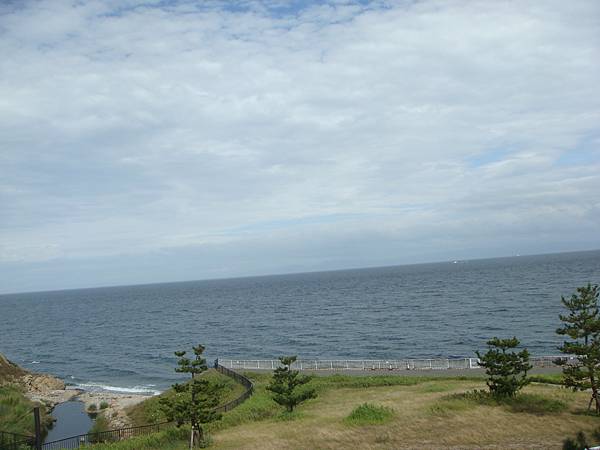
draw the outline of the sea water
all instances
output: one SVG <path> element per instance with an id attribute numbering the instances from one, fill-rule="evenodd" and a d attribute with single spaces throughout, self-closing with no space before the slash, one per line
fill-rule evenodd
<path id="1" fill-rule="evenodd" d="M 161 391 L 180 378 L 174 371 L 175 359 L 172 351 L 189 349 L 196 343 L 205 344 L 207 358 L 273 358 L 294 353 L 304 358 L 381 358 L 474 356 L 474 350 L 485 348 L 485 341 L 493 336 L 506 337 L 517 336 L 533 355 L 555 355 L 560 341 L 554 330 L 560 325 L 561 297 L 571 295 L 576 287 L 589 283 L 600 283 L 600 251 L 529 256 L 288 275 L 4 295 L 0 297 L 0 352 L 28 369 L 55 374 L 71 384 L 89 390 L 148 393 Z"/>

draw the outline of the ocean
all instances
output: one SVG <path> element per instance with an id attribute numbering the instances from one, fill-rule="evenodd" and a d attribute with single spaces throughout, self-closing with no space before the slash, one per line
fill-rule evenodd
<path id="1" fill-rule="evenodd" d="M 182 377 L 174 372 L 175 358 L 172 351 L 189 349 L 198 342 L 204 344 L 209 362 L 216 358 L 275 358 L 281 355 L 296 354 L 303 358 L 396 359 L 410 357 L 473 357 L 476 349 L 485 349 L 485 341 L 493 336 L 506 337 L 517 336 L 533 355 L 555 355 L 560 341 L 554 330 L 560 325 L 561 295 L 570 296 L 580 285 L 600 283 L 600 251 L 488 259 L 286 275 L 1 295 L 0 300 L 0 351 L 13 361 L 31 370 L 52 373 L 72 385 L 88 389 L 151 393 L 163 390 Z"/>

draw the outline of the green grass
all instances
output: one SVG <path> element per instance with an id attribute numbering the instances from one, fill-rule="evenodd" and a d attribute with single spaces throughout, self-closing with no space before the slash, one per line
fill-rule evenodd
<path id="1" fill-rule="evenodd" d="M 0 430 L 19 434 L 30 435 L 34 433 L 34 422 L 32 410 L 33 406 L 40 406 L 42 418 L 42 431 L 44 432 L 52 423 L 51 417 L 46 412 L 45 407 L 36 404 L 27 399 L 19 387 L 12 385 L 0 385 Z"/>
<path id="2" fill-rule="evenodd" d="M 436 402 L 429 406 L 429 413 L 434 416 L 447 416 L 470 409 L 477 405 L 478 403 L 471 400 L 460 394 L 456 395 L 450 395 L 442 398 Z"/>
<path id="3" fill-rule="evenodd" d="M 391 421 L 394 416 L 394 411 L 390 408 L 368 403 L 363 403 L 357 407 L 345 418 L 344 422 L 349 425 L 353 426 L 372 425 L 379 425 Z"/>
<path id="4" fill-rule="evenodd" d="M 189 435 L 189 430 L 186 428 L 176 428 L 174 427 L 160 432 L 151 434 L 113 443 L 109 443 L 97 444 L 92 447 L 95 450 L 153 450 L 155 449 L 166 450 L 185 449 L 184 443 Z"/>
<path id="5" fill-rule="evenodd" d="M 443 382 L 446 378 L 437 377 L 417 376 L 386 375 L 370 376 L 357 376 L 336 374 L 329 376 L 321 376 L 317 377 L 312 381 L 312 385 L 318 389 L 343 388 L 367 388 L 389 386 L 412 386 L 427 383 L 438 383 Z M 451 380 L 472 381 L 481 381 L 480 377 L 455 377 Z"/>
<path id="6" fill-rule="evenodd" d="M 245 423 L 274 418 L 282 412 L 281 408 L 273 401 L 269 392 L 265 389 L 270 377 L 263 374 L 246 373 L 245 375 L 253 381 L 255 387 L 253 395 L 243 403 L 234 409 L 224 414 L 219 421 L 209 424 L 208 429 L 212 431 L 220 430 Z"/>
<path id="7" fill-rule="evenodd" d="M 561 385 L 563 384 L 564 376 L 560 373 L 555 374 L 548 374 L 532 375 L 527 378 L 532 382 L 548 384 Z"/>
<path id="8" fill-rule="evenodd" d="M 430 407 L 430 412 L 434 415 L 447 415 L 455 412 L 462 411 L 483 405 L 486 406 L 496 406 L 501 407 L 513 413 L 524 413 L 542 415 L 556 413 L 560 413 L 566 410 L 569 406 L 564 402 L 557 399 L 531 393 L 521 393 L 514 397 L 506 398 L 497 398 L 482 390 L 475 390 L 463 393 L 447 395 L 443 397 L 437 402 Z"/>

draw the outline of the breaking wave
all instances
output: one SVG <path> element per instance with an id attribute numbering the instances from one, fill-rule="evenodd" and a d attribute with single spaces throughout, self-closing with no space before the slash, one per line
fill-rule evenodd
<path id="1" fill-rule="evenodd" d="M 128 394 L 149 395 L 157 395 L 161 393 L 161 391 L 156 390 L 154 385 L 147 385 L 127 387 L 107 385 L 99 383 L 89 382 L 91 383 L 82 383 L 73 385 L 74 388 L 81 389 L 85 391 L 96 392 L 111 392 Z"/>

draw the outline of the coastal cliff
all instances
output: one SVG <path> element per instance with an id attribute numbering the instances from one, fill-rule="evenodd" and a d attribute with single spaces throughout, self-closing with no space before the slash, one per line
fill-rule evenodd
<path id="1" fill-rule="evenodd" d="M 25 394 L 30 400 L 40 402 L 51 408 L 57 404 L 66 401 L 70 399 L 80 392 L 72 390 L 67 390 L 63 381 L 51 375 L 31 372 L 21 367 L 9 360 L 0 352 L 0 384 L 11 384 L 16 385 L 22 388 Z"/>

